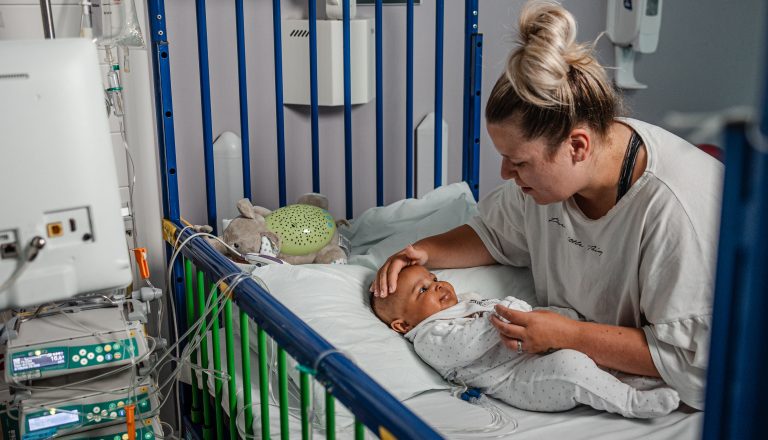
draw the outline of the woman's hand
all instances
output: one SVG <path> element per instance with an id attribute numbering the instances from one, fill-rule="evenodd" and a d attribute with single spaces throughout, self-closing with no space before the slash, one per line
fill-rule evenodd
<path id="1" fill-rule="evenodd" d="M 541 353 L 552 349 L 569 348 L 577 330 L 578 322 L 556 313 L 544 310 L 525 312 L 510 309 L 500 305 L 495 306 L 496 313 L 509 322 L 505 322 L 496 315 L 492 315 L 491 322 L 499 332 L 503 342 L 510 349 L 520 351 L 518 341 L 522 341 L 522 351 L 530 353 Z"/>
<path id="2" fill-rule="evenodd" d="M 376 278 L 370 287 L 370 291 L 377 296 L 384 297 L 395 291 L 399 274 L 404 267 L 412 265 L 428 265 L 432 268 L 458 268 L 494 264 L 495 261 L 476 232 L 470 226 L 465 224 L 441 234 L 424 238 L 388 258 L 378 271 Z"/>
<path id="3" fill-rule="evenodd" d="M 425 265 L 428 260 L 428 255 L 425 250 L 417 248 L 410 244 L 404 249 L 388 258 L 378 271 L 376 278 L 370 287 L 370 289 L 375 295 L 383 298 L 395 291 L 399 274 L 403 268 L 412 265 Z"/>

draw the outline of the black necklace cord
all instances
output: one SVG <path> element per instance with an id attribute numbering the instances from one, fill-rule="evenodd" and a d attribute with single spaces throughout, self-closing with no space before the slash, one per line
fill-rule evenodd
<path id="1" fill-rule="evenodd" d="M 625 153 L 625 154 L 620 175 L 616 201 L 617 202 L 626 194 L 631 186 L 632 180 L 632 176 L 636 161 L 639 148 L 643 143 L 641 137 L 634 131 L 633 131 Z"/>

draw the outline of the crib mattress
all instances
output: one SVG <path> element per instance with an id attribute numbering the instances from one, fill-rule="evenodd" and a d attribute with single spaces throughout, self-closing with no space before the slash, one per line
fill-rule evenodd
<path id="1" fill-rule="evenodd" d="M 486 439 L 513 438 L 519 440 L 561 438 L 569 440 L 591 439 L 596 440 L 636 439 L 655 440 L 667 439 L 684 440 L 700 439 L 704 413 L 687 409 L 680 409 L 667 416 L 648 420 L 630 419 L 582 406 L 568 412 L 550 413 L 524 411 L 494 400 L 494 404 L 510 419 L 515 420 L 516 428 L 511 424 L 497 431 L 484 433 L 478 432 L 492 423 L 492 415 L 488 410 L 480 406 L 467 403 L 455 397 L 447 390 L 424 393 L 404 401 L 405 405 L 448 439 Z M 337 433 L 344 437 L 352 437 L 352 419 L 344 416 L 344 411 L 337 411 Z M 270 406 L 272 436 L 278 432 L 280 424 L 279 409 L 275 406 Z M 301 426 L 297 417 L 290 417 L 290 429 L 292 437 L 300 438 Z M 320 439 L 324 438 L 322 417 L 318 413 L 313 438 Z M 253 400 L 258 402 L 259 385 L 256 379 L 251 384 Z M 238 398 L 242 409 L 242 381 L 237 380 Z M 242 410 L 237 419 L 239 432 L 244 433 Z M 240 353 L 235 354 L 239 380 L 240 373 Z M 253 411 L 258 427 L 259 411 L 257 403 Z M 227 390 L 225 385 L 223 407 L 227 411 Z M 209 389 L 213 395 L 213 381 L 209 381 Z M 376 438 L 372 433 L 368 432 L 365 438 Z M 236 347 L 241 343 L 236 335 Z M 467 430 L 472 432 L 461 433 L 457 430 Z M 337 410 L 342 405 L 337 403 Z M 260 438 L 258 431 L 255 438 Z M 224 336 L 221 332 L 222 344 Z"/>

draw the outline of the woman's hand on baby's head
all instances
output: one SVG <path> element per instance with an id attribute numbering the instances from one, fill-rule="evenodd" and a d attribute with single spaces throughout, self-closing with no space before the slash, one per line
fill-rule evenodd
<path id="1" fill-rule="evenodd" d="M 425 265 L 428 260 L 428 252 L 410 245 L 404 249 L 388 258 L 378 271 L 375 279 L 369 289 L 375 295 L 383 298 L 390 294 L 395 292 L 400 271 L 405 267 L 412 265 Z"/>

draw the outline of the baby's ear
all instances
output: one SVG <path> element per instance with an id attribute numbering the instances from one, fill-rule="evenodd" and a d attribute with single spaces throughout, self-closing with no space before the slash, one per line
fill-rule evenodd
<path id="1" fill-rule="evenodd" d="M 406 322 L 402 319 L 396 319 L 390 323 L 390 327 L 397 332 L 403 334 L 407 333 L 411 328 L 411 326 Z"/>

